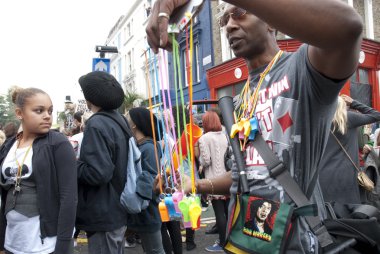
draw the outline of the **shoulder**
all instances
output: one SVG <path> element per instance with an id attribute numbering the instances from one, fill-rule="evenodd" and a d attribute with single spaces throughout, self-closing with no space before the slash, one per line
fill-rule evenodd
<path id="1" fill-rule="evenodd" d="M 63 134 L 59 132 L 50 130 L 46 136 L 53 145 L 65 142 L 69 142 L 68 138 Z"/>

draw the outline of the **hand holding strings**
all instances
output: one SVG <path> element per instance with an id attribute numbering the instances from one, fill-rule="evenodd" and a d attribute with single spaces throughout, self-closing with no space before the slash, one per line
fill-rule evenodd
<path id="1" fill-rule="evenodd" d="M 156 55 L 158 53 L 158 49 L 161 48 L 171 51 L 171 43 L 168 39 L 168 27 L 170 16 L 174 14 L 176 9 L 181 6 L 185 4 L 189 0 L 157 0 L 154 5 L 149 20 L 146 30 L 148 43 Z"/>

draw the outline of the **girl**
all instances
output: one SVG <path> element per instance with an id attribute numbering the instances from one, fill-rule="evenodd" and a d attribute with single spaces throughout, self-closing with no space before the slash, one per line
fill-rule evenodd
<path id="1" fill-rule="evenodd" d="M 141 107 L 131 109 L 127 115 L 127 120 L 130 127 L 136 140 L 141 153 L 142 174 L 137 181 L 137 188 L 144 193 L 138 193 L 145 197 L 150 197 L 149 207 L 138 214 L 128 214 L 127 227 L 140 235 L 143 248 L 146 254 L 165 254 L 162 242 L 161 229 L 161 220 L 158 209 L 158 197 L 153 192 L 153 182 L 158 172 L 159 161 L 158 161 L 161 155 L 160 147 L 157 143 L 157 156 L 155 153 L 155 146 L 154 138 L 158 139 L 157 125 L 154 133 L 151 123 L 150 112 L 148 109 Z M 157 121 L 156 117 L 154 115 L 154 123 L 156 125 Z"/>
<path id="2" fill-rule="evenodd" d="M 53 106 L 49 95 L 37 88 L 18 89 L 12 93 L 12 100 L 15 105 L 16 116 L 21 122 L 23 131 L 9 140 L 1 147 L 0 156 L 1 174 L 0 178 L 1 186 L 1 199 L 0 246 L 7 253 L 48 253 L 63 254 L 72 253 L 72 237 L 74 226 L 77 201 L 77 180 L 75 155 L 71 144 L 63 134 L 51 130 Z"/>

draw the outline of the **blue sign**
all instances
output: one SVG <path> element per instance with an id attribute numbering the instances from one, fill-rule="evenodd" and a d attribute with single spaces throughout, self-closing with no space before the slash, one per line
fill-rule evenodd
<path id="1" fill-rule="evenodd" d="M 106 58 L 93 58 L 92 71 L 102 71 L 110 73 L 110 59 Z"/>

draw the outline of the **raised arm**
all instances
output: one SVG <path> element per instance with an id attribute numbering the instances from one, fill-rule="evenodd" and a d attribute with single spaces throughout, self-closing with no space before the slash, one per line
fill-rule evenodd
<path id="1" fill-rule="evenodd" d="M 380 121 L 380 112 L 358 101 L 354 100 L 350 97 L 346 95 L 342 95 L 343 100 L 345 101 L 347 106 L 349 106 L 351 110 L 352 109 L 357 111 L 360 113 L 354 112 L 348 112 L 348 120 L 347 125 L 348 123 L 348 128 L 357 128 L 357 127 L 376 122 Z"/>
<path id="2" fill-rule="evenodd" d="M 309 50 L 309 58 L 314 68 L 321 73 L 326 76 L 333 79 L 343 79 L 349 77 L 357 67 L 358 57 L 360 49 L 362 29 L 363 25 L 360 15 L 352 8 L 342 1 L 334 0 L 249 0 L 226 0 L 225 2 L 238 6 L 247 10 L 280 31 L 292 37 L 300 40 L 310 45 Z M 157 0 L 154 6 L 150 20 L 146 30 L 149 44 L 156 53 L 159 47 L 163 48 L 167 47 L 167 32 L 168 18 L 162 15 L 163 12 L 171 16 L 174 9 L 184 4 L 186 0 Z"/>

